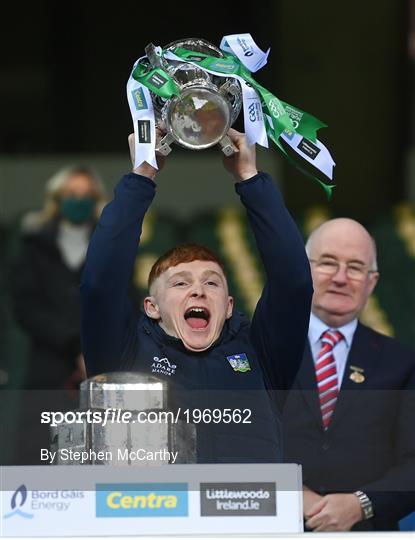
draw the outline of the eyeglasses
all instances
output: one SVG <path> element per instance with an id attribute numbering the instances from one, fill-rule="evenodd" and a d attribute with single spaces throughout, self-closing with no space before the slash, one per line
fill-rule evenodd
<path id="1" fill-rule="evenodd" d="M 364 281 L 367 275 L 373 273 L 377 273 L 377 271 L 368 269 L 366 265 L 352 262 L 349 263 L 345 262 L 341 262 L 334 259 L 309 259 L 309 261 L 315 264 L 316 271 L 322 274 L 332 276 L 338 273 L 342 264 L 346 269 L 346 275 L 349 279 L 357 281 Z"/>

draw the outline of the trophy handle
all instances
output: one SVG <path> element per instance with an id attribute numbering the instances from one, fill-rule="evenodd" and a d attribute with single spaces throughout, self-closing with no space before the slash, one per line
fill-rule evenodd
<path id="1" fill-rule="evenodd" d="M 172 151 L 171 144 L 174 140 L 173 136 L 169 133 L 166 133 L 160 140 L 158 144 L 156 146 L 156 153 L 158 153 L 164 156 L 167 156 Z"/>
<path id="2" fill-rule="evenodd" d="M 221 149 L 225 156 L 230 156 L 234 154 L 234 153 L 238 153 L 238 149 L 236 147 L 232 142 L 229 136 L 225 135 L 218 143 L 221 147 Z"/>
<path id="3" fill-rule="evenodd" d="M 166 65 L 163 59 L 158 52 L 159 48 L 155 47 L 153 43 L 149 43 L 145 48 L 145 52 L 150 63 L 153 68 L 158 68 L 165 69 Z"/>

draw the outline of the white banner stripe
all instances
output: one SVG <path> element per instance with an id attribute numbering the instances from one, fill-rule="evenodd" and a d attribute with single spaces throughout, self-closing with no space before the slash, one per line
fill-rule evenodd
<path id="1" fill-rule="evenodd" d="M 127 97 L 133 122 L 135 146 L 134 168 L 137 168 L 145 161 L 158 170 L 155 152 L 156 132 L 155 127 L 155 120 L 152 99 L 150 92 L 147 88 L 132 77 L 132 74 L 139 60 L 138 59 L 135 63 L 129 79 L 127 83 Z"/>
<path id="2" fill-rule="evenodd" d="M 259 48 L 249 33 L 228 35 L 222 37 L 220 48 L 225 52 L 234 54 L 247 69 L 252 72 L 256 72 L 266 64 L 270 49 L 268 49 L 266 53 Z"/>
<path id="3" fill-rule="evenodd" d="M 310 141 L 297 133 L 293 133 L 289 135 L 283 131 L 281 137 L 294 151 L 324 174 L 332 181 L 333 175 L 333 169 L 335 163 L 328 149 L 317 139 L 314 142 Z"/>

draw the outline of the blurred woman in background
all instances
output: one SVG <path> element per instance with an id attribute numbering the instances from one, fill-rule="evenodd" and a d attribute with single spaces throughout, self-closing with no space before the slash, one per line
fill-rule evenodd
<path id="1" fill-rule="evenodd" d="M 89 167 L 75 166 L 59 170 L 46 184 L 46 195 L 43 210 L 27 213 L 22 219 L 20 253 L 14 265 L 11 279 L 15 316 L 22 329 L 30 339 L 30 350 L 24 388 L 75 389 L 85 376 L 80 340 L 80 314 L 79 283 L 89 240 L 105 201 L 104 189 L 98 174 Z"/>

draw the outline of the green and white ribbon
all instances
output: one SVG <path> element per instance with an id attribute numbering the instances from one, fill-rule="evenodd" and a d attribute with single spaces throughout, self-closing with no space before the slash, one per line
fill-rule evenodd
<path id="1" fill-rule="evenodd" d="M 242 90 L 245 133 L 249 144 L 251 145 L 256 143 L 264 147 L 268 148 L 268 139 L 266 131 L 263 113 L 260 99 L 256 90 L 245 82 L 242 78 L 238 77 Z"/>
<path id="2" fill-rule="evenodd" d="M 327 148 L 317 139 L 313 142 L 297 133 L 282 132 L 281 138 L 299 155 L 326 175 L 331 181 L 333 177 L 333 168 L 335 164 Z"/>
<path id="3" fill-rule="evenodd" d="M 223 51 L 235 55 L 239 60 L 249 71 L 254 73 L 263 67 L 267 63 L 267 59 L 270 51 L 270 47 L 265 53 L 260 49 L 254 41 L 250 33 L 229 35 L 223 37 L 221 41 L 220 48 Z"/>
<path id="4" fill-rule="evenodd" d="M 161 98 L 168 99 L 175 95 L 180 96 L 180 91 L 179 87 L 172 77 L 163 69 L 161 67 L 157 67 L 149 69 L 148 65 L 144 65 L 139 61 L 146 57 L 141 57 L 136 63 L 132 72 L 132 76 L 135 80 L 144 85 Z M 161 48 L 157 46 L 156 51 L 160 57 L 163 53 Z"/>
<path id="5" fill-rule="evenodd" d="M 157 169 L 157 163 L 155 153 L 155 145 L 156 137 L 154 112 L 152 100 L 150 92 L 147 86 L 139 82 L 133 78 L 133 74 L 141 59 L 135 62 L 131 75 L 127 83 L 127 97 L 133 121 L 134 129 L 135 145 L 134 168 L 138 167 L 145 161 Z"/>
<path id="6" fill-rule="evenodd" d="M 195 65 L 207 72 L 220 77 L 233 78 L 239 81 L 242 89 L 245 133 L 250 144 L 256 143 L 268 148 L 268 137 L 272 140 L 289 161 L 305 174 L 318 181 L 329 195 L 334 186 L 326 184 L 302 167 L 286 150 L 282 144 L 281 140 L 291 148 L 296 154 L 319 170 L 332 181 L 334 163 L 328 150 L 317 138 L 317 131 L 326 125 L 312 115 L 282 101 L 254 80 L 251 74 L 264 66 L 267 62 L 269 51 L 265 52 L 258 47 L 249 33 L 223 36 L 220 47 L 224 53 L 224 58 L 213 57 L 199 52 L 178 48 L 173 51 L 167 51 L 157 48 L 157 54 L 168 61 L 184 62 Z M 133 90 L 144 87 L 166 100 L 180 94 L 180 89 L 172 77 L 161 67 L 153 68 L 141 62 L 142 58 L 135 63 L 129 82 Z M 155 140 L 154 111 L 148 107 L 147 112 L 138 111 L 135 106 L 134 95 L 129 92 L 129 103 L 136 129 L 136 117 L 140 120 L 149 120 L 152 131 L 150 146 L 146 151 L 137 151 L 137 139 L 140 145 L 139 129 L 136 135 L 136 162 L 140 161 L 146 154 L 155 163 Z M 140 86 L 134 86 L 131 79 Z"/>
<path id="7" fill-rule="evenodd" d="M 322 142 L 317 139 L 313 142 L 303 137 L 297 133 L 289 134 L 284 131 L 281 136 L 281 137 L 297 154 L 310 163 L 329 178 L 333 181 L 333 167 L 336 165 L 333 160 L 329 152 Z"/>
<path id="8" fill-rule="evenodd" d="M 267 115 L 266 115 L 268 126 L 267 134 L 290 163 L 298 169 L 305 175 L 319 183 L 326 193 L 329 199 L 331 198 L 332 192 L 335 186 L 326 184 L 303 167 L 295 160 L 291 156 L 280 142 L 280 139 L 276 139 L 271 127 L 271 118 Z M 297 146 L 292 140 L 294 134 L 291 133 L 287 138 L 288 142 L 292 149 L 305 159 L 314 165 L 316 164 L 312 160 L 311 156 L 307 155 L 310 153 L 310 148 L 313 143 L 305 138 L 299 137 Z M 320 141 L 316 140 L 315 143 L 318 149 L 322 148 L 324 150 L 328 152 L 328 157 L 322 155 L 320 158 L 320 164 L 323 159 L 331 160 L 329 164 L 325 166 L 328 172 L 332 175 L 332 167 L 335 165 L 331 158 L 331 157 L 326 148 Z M 284 132 L 281 137 L 285 140 L 288 133 Z M 311 155 L 316 155 L 316 151 Z M 299 134 L 295 134 L 297 138 Z M 303 144 L 300 144 L 302 140 Z"/>

